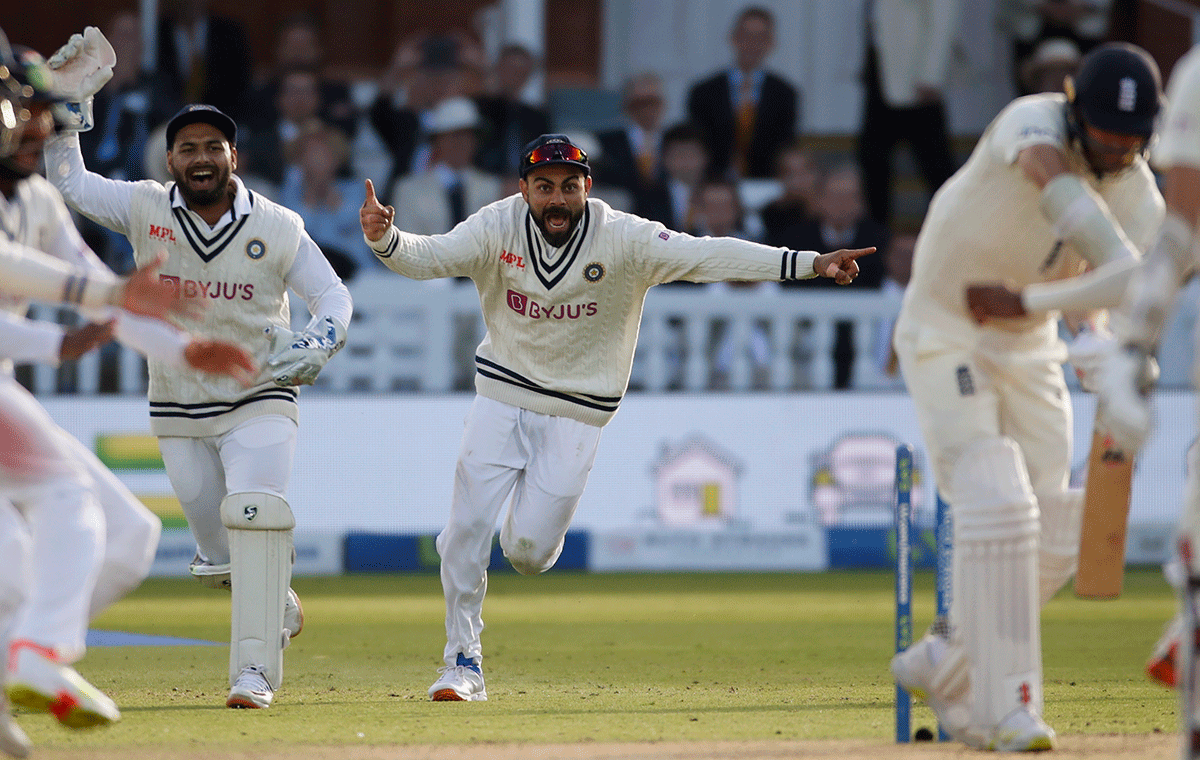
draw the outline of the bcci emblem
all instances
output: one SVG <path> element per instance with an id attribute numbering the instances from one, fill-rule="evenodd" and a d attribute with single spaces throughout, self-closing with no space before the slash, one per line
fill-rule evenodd
<path id="1" fill-rule="evenodd" d="M 245 250 L 247 256 L 252 259 L 255 260 L 261 259 L 266 253 L 266 246 L 264 242 L 258 239 L 253 239 L 247 243 Z"/>
<path id="2" fill-rule="evenodd" d="M 583 273 L 586 280 L 591 283 L 599 282 L 605 275 L 605 269 L 601 263 L 593 262 L 586 266 Z"/>
<path id="3" fill-rule="evenodd" d="M 249 505 L 244 508 L 244 515 L 245 519 L 249 522 L 254 520 L 257 514 L 258 509 L 257 506 Z"/>

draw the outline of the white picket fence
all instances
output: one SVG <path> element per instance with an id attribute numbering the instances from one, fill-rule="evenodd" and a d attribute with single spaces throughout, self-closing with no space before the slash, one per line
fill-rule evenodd
<path id="1" fill-rule="evenodd" d="M 651 289 L 647 297 L 631 382 L 631 391 L 658 392 L 829 390 L 834 384 L 834 348 L 837 322 L 852 323 L 854 358 L 850 385 L 853 390 L 902 389 L 900 378 L 886 375 L 879 366 L 881 344 L 899 307 L 898 298 L 875 291 L 754 289 L 664 286 Z M 473 372 L 473 352 L 484 332 L 476 289 L 469 283 L 411 281 L 390 273 L 366 275 L 350 284 L 356 311 L 346 347 L 325 368 L 314 391 L 336 393 L 441 393 L 468 389 Z M 40 396 L 66 392 L 92 394 L 104 389 L 131 394 L 145 393 L 145 360 L 127 348 L 109 345 L 104 354 L 94 352 L 61 370 L 45 366 L 33 366 L 32 387 Z M 1179 299 L 1184 308 L 1176 315 L 1161 352 L 1164 387 L 1186 387 L 1192 355 L 1190 335 L 1195 319 L 1197 290 L 1194 286 Z M 302 301 L 293 297 L 294 325 L 297 329 L 308 320 Z M 37 306 L 35 316 L 56 320 L 59 310 Z"/>

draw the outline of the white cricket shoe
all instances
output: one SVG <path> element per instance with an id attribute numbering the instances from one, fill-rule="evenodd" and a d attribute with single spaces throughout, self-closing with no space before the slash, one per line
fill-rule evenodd
<path id="1" fill-rule="evenodd" d="M 993 730 L 991 740 L 986 749 L 1001 752 L 1032 752 L 1053 750 L 1056 733 L 1039 716 L 1024 708 L 1018 708 L 1012 712 Z"/>
<path id="2" fill-rule="evenodd" d="M 304 612 L 298 596 L 290 587 L 286 596 L 284 610 L 283 625 L 289 632 L 289 638 L 294 638 L 300 634 L 303 629 L 304 623 Z"/>
<path id="3" fill-rule="evenodd" d="M 32 748 L 32 744 L 27 736 L 10 713 L 8 698 L 0 691 L 0 752 L 16 758 L 24 758 L 29 756 Z"/>
<path id="4" fill-rule="evenodd" d="M 273 699 L 273 690 L 266 678 L 264 669 L 257 665 L 250 665 L 243 668 L 236 679 L 229 693 L 226 703 L 227 708 L 236 708 L 260 709 L 269 707 Z"/>
<path id="5" fill-rule="evenodd" d="M 9 659 L 10 669 L 5 687 L 8 698 L 14 704 L 31 709 L 49 712 L 64 725 L 73 728 L 84 728 L 109 725 L 120 720 L 120 713 L 116 705 L 110 698 L 88 682 L 70 666 L 60 663 L 52 651 L 25 640 L 18 640 L 11 643 Z"/>
<path id="6" fill-rule="evenodd" d="M 459 652 L 456 665 L 439 668 L 440 678 L 427 690 L 431 701 L 487 701 L 484 680 L 480 666 Z"/>
<path id="7" fill-rule="evenodd" d="M 891 661 L 890 668 L 897 683 L 911 695 L 926 702 L 935 713 L 942 729 L 956 740 L 966 741 L 965 731 L 970 719 L 969 705 L 962 699 L 957 699 L 939 693 L 932 685 L 939 666 L 945 657 L 949 645 L 945 638 L 933 633 L 928 633 L 907 649 L 895 655 Z"/>
<path id="8" fill-rule="evenodd" d="M 1145 666 L 1146 673 L 1152 679 L 1172 688 L 1176 686 L 1177 681 L 1176 664 L 1184 623 L 1181 615 L 1176 614 L 1172 620 L 1166 625 L 1162 634 Z"/>

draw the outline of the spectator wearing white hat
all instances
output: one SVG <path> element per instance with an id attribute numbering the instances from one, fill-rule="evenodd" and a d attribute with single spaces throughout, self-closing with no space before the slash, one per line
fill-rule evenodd
<path id="1" fill-rule="evenodd" d="M 426 235 L 445 233 L 478 209 L 502 197 L 502 183 L 499 177 L 473 167 L 473 160 L 479 146 L 480 117 L 475 104 L 467 97 L 451 97 L 440 102 L 429 115 L 426 126 L 432 151 L 430 168 L 426 171 L 408 174 L 397 181 L 390 196 L 396 208 L 395 225 L 403 231 Z"/>
<path id="2" fill-rule="evenodd" d="M 1063 92 L 1065 77 L 1076 75 L 1082 56 L 1079 46 L 1073 41 L 1066 38 L 1056 37 L 1041 41 L 1031 55 L 1022 65 L 1019 73 L 1023 87 L 1028 93 Z"/>

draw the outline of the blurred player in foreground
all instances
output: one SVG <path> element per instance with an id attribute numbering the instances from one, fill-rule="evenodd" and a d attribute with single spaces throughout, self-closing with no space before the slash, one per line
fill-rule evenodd
<path id="1" fill-rule="evenodd" d="M 964 167 L 937 192 L 916 246 L 912 275 L 896 327 L 895 346 L 931 458 L 938 486 L 953 510 L 954 540 L 953 597 L 948 626 L 940 620 L 926 636 L 892 660 L 892 672 L 903 687 L 928 701 L 951 736 L 977 749 L 1028 751 L 1052 749 L 1055 733 L 1044 721 L 1039 610 L 1074 573 L 1079 548 L 1083 493 L 1068 489 L 1072 428 L 1070 400 L 1060 364 L 1068 357 L 1057 330 L 1060 313 L 1084 315 L 1120 303 L 1131 273 L 1161 222 L 1163 203 L 1144 157 L 1161 101 L 1160 77 L 1152 59 L 1138 47 L 1116 44 L 1100 47 L 1086 58 L 1068 93 L 1032 95 L 1015 100 L 990 125 Z"/>
<path id="2" fill-rule="evenodd" d="M 1123 309 L 1129 319 L 1116 324 L 1118 348 L 1108 359 L 1101 372 L 1100 415 L 1117 444 L 1132 452 L 1141 449 L 1153 426 L 1149 395 L 1158 375 L 1155 358 L 1164 326 L 1180 290 L 1197 269 L 1196 233 L 1200 214 L 1200 48 L 1194 48 L 1175 65 L 1168 91 L 1168 104 L 1153 152 L 1154 164 L 1162 172 L 1166 214 L 1157 240 L 1131 282 Z M 1181 642 L 1187 643 L 1186 630 L 1196 627 L 1195 606 L 1200 587 L 1200 477 L 1197 445 L 1189 450 L 1188 482 L 1176 535 L 1185 578 L 1181 586 L 1181 613 L 1168 627 L 1146 666 L 1151 677 L 1168 685 L 1179 683 L 1182 690 L 1181 719 L 1184 729 L 1184 757 L 1196 757 L 1195 738 L 1200 730 L 1196 709 L 1196 665 L 1194 645 L 1188 658 L 1180 660 Z"/>
<path id="3" fill-rule="evenodd" d="M 857 258 L 875 249 L 841 250 L 827 254 L 774 248 L 732 238 L 694 238 L 588 198 L 592 183 L 586 154 L 563 135 L 544 135 L 524 147 L 518 193 L 484 207 L 448 233 L 429 236 L 404 233 L 392 225 L 395 209 L 378 203 L 370 179 L 360 217 L 366 242 L 392 271 L 417 279 L 470 276 L 479 290 L 487 332 L 476 355 L 476 398 L 466 421 L 448 524 L 437 540 L 447 612 L 445 666 L 427 694 L 435 701 L 486 700 L 480 636 L 492 536 L 502 507 L 512 497 L 500 535 L 502 550 L 518 572 L 529 575 L 546 571 L 556 562 L 596 454 L 601 429 L 616 413 L 628 383 L 645 294 L 651 286 L 668 281 L 789 280 L 825 276 L 847 285 L 858 275 Z"/>
<path id="4" fill-rule="evenodd" d="M 0 340 L 0 494 L 0 643 L 5 653 L 4 696 L 0 696 L 0 751 L 19 758 L 28 755 L 30 742 L 9 714 L 6 697 L 23 706 L 52 712 L 64 725 L 78 728 L 108 724 L 120 718 L 115 704 L 81 677 L 70 665 L 83 657 L 87 622 L 142 582 L 153 559 L 160 527 L 158 522 L 89 450 L 56 425 L 13 375 L 13 361 L 53 361 L 76 357 L 120 333 L 133 346 L 183 365 L 239 376 L 253 371 L 252 358 L 233 344 L 191 338 L 164 324 L 132 316 L 132 309 L 160 317 L 192 308 L 156 278 L 161 259 L 122 282 L 83 245 L 57 193 L 36 171 L 44 141 L 52 128 L 50 74 L 39 55 L 23 49 L 15 57 L 4 41 L 0 48 L 4 69 L 0 113 L 18 118 L 0 121 Z M 61 301 L 92 308 L 125 305 L 130 311 L 104 310 L 92 313 L 104 320 L 73 331 L 24 319 L 29 298 Z M 53 259 L 30 247 L 36 245 L 57 258 Z"/>
<path id="5" fill-rule="evenodd" d="M 352 309 L 349 293 L 305 230 L 298 215 L 248 190 L 237 176 L 236 123 L 221 111 L 206 105 L 187 106 L 167 123 L 167 159 L 174 183 L 110 181 L 85 169 L 76 133 L 91 127 L 91 99 L 110 77 L 115 55 L 100 31 L 91 26 L 73 38 L 49 60 L 68 103 L 60 111 L 65 133 L 47 141 L 47 174 L 72 207 L 93 220 L 128 237 L 139 265 L 165 248 L 171 255 L 160 271 L 184 296 L 207 304 L 204 316 L 182 324 L 246 346 L 263 369 L 247 387 L 230 379 L 198 375 L 152 358 L 149 387 L 151 430 L 158 438 L 164 464 L 198 546 L 191 573 L 206 585 L 233 591 L 228 707 L 266 708 L 283 680 L 283 648 L 303 627 L 303 613 L 290 584 L 293 517 L 286 499 L 297 435 L 297 385 L 312 384 L 323 366 L 344 343 Z M 289 287 L 301 296 L 314 316 L 304 332 L 290 332 Z"/>

